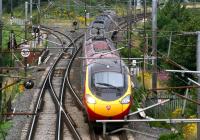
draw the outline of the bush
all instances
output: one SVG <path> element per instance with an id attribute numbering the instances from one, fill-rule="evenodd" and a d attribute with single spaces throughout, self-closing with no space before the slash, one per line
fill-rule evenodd
<path id="1" fill-rule="evenodd" d="M 160 136 L 159 140 L 183 140 L 184 138 L 182 134 L 180 133 L 175 134 L 177 133 L 171 133 L 169 134 L 164 134 Z"/>

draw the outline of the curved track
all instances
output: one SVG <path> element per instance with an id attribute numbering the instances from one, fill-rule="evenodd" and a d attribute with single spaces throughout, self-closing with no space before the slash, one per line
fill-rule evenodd
<path id="1" fill-rule="evenodd" d="M 47 139 L 54 139 L 58 140 L 63 139 L 64 135 L 68 139 L 75 139 L 79 140 L 84 139 L 90 135 L 90 139 L 95 140 L 101 139 L 110 140 L 122 140 L 131 139 L 133 138 L 128 138 L 126 133 L 124 132 L 113 135 L 107 135 L 104 137 L 100 134 L 95 134 L 91 126 L 89 131 L 85 137 L 81 135 L 77 129 L 79 124 L 74 120 L 74 115 L 77 115 L 77 112 L 71 115 L 70 112 L 70 108 L 75 108 L 71 107 L 69 108 L 65 98 L 69 98 L 66 92 L 68 91 L 73 98 L 73 99 L 76 103 L 76 108 L 84 110 L 84 107 L 79 94 L 75 90 L 71 83 L 70 78 L 72 65 L 77 55 L 81 48 L 82 47 L 77 47 L 76 42 L 84 35 L 77 36 L 73 39 L 68 35 L 64 33 L 45 26 L 41 26 L 41 29 L 50 33 L 54 35 L 58 39 L 62 46 L 66 45 L 61 52 L 56 58 L 54 62 L 49 69 L 40 90 L 34 112 L 36 115 L 33 116 L 32 122 L 30 126 L 29 133 L 27 137 L 28 140 L 35 139 L 40 139 L 41 134 L 36 135 L 43 132 L 43 128 L 38 128 L 42 124 L 50 130 L 49 133 L 52 137 L 46 138 Z M 121 29 L 128 25 L 123 21 L 118 24 Z M 70 137 L 66 136 L 66 129 L 64 123 L 65 123 L 68 129 L 67 131 L 71 132 L 69 136 Z M 137 21 L 142 19 L 143 17 L 141 14 L 137 19 Z M 57 88 L 55 81 L 59 81 L 59 88 Z M 41 120 L 45 115 L 46 117 L 42 123 Z M 63 43 L 67 40 L 70 42 L 67 44 Z M 48 108 L 47 112 L 43 111 Z M 45 93 L 49 91 L 49 94 Z M 72 47 L 74 49 L 71 51 Z M 72 99 L 70 96 L 70 101 Z"/>
<path id="2" fill-rule="evenodd" d="M 40 90 L 37 102 L 35 108 L 34 113 L 38 115 L 33 116 L 32 122 L 30 126 L 29 133 L 27 137 L 29 140 L 34 138 L 37 139 L 36 134 L 37 136 L 37 131 L 39 134 L 41 130 L 42 131 L 39 127 L 41 126 L 39 125 L 44 123 L 39 121 L 45 118 L 40 116 L 42 116 L 40 112 L 41 109 L 43 109 L 43 113 L 46 108 L 44 107 L 46 106 L 50 106 L 47 108 L 53 108 L 49 114 L 47 112 L 48 116 L 47 118 L 51 119 L 49 121 L 54 122 L 53 128 L 49 126 L 52 132 L 53 130 L 56 132 L 53 132 L 54 138 L 55 140 L 55 135 L 57 140 L 62 139 L 61 132 L 61 127 L 63 120 L 65 121 L 68 127 L 72 134 L 73 138 L 77 139 L 81 139 L 80 135 L 79 134 L 74 126 L 74 123 L 69 114 L 62 108 L 63 98 L 65 91 L 66 78 L 68 74 L 70 68 L 70 64 L 74 60 L 69 59 L 74 59 L 76 55 L 77 49 L 73 49 L 76 50 L 73 54 L 68 53 L 68 48 L 72 47 L 76 48 L 75 42 L 80 39 L 82 35 L 73 40 L 68 36 L 58 31 L 53 30 L 48 28 L 42 27 L 41 29 L 52 32 L 57 33 L 64 36 L 66 41 L 67 38 L 70 42 L 64 50 L 58 55 L 55 61 L 50 68 L 47 74 Z M 65 66 L 63 69 L 65 74 L 60 77 L 63 77 L 61 81 L 62 84 L 59 93 L 56 93 L 56 91 L 53 86 L 52 81 L 55 80 L 55 74 L 57 70 L 55 69 L 59 69 L 59 66 L 58 66 L 64 56 L 66 61 Z M 48 101 L 49 99 L 46 100 L 45 98 L 47 95 L 46 93 L 45 95 L 46 89 L 49 89 L 50 94 L 51 94 L 51 103 Z M 43 101 L 47 103 L 42 104 Z M 57 115 L 54 113 L 58 111 Z M 70 61 L 70 63 L 66 62 Z M 53 115 L 52 116 L 52 117 L 49 116 Z M 50 97 L 46 97 L 49 98 L 50 98 Z"/>

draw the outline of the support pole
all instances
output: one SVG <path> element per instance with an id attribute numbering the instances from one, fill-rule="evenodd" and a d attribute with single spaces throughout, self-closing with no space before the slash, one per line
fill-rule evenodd
<path id="1" fill-rule="evenodd" d="M 86 18 L 87 14 L 86 4 L 86 0 L 85 1 L 85 11 L 84 9 L 85 15 L 85 26 L 87 26 L 87 16 Z"/>
<path id="2" fill-rule="evenodd" d="M 67 0 L 67 9 L 70 13 L 70 0 Z M 75 4 L 74 3 L 74 5 L 75 5 Z"/>
<path id="3" fill-rule="evenodd" d="M 103 137 L 105 137 L 106 133 L 106 123 L 103 123 Z"/>
<path id="4" fill-rule="evenodd" d="M 27 42 L 28 34 L 28 21 L 26 19 L 25 24 L 25 39 Z"/>
<path id="5" fill-rule="evenodd" d="M 40 11 L 40 0 L 38 0 L 38 8 Z"/>
<path id="6" fill-rule="evenodd" d="M 30 0 L 30 19 L 32 22 L 32 0 Z"/>
<path id="7" fill-rule="evenodd" d="M 28 18 L 28 2 L 25 2 L 25 19 L 27 22 Z"/>
<path id="8" fill-rule="evenodd" d="M 13 0 L 11 0 L 10 3 L 10 7 L 11 9 L 10 8 L 11 12 L 11 19 L 13 16 Z"/>
<path id="9" fill-rule="evenodd" d="M 188 100 L 184 99 L 184 101 L 182 111 L 182 117 L 184 114 L 186 106 L 186 101 Z M 189 88 L 186 89 L 185 97 L 188 98 L 188 96 Z M 189 80 L 188 85 L 190 85 L 190 81 Z"/>
<path id="10" fill-rule="evenodd" d="M 152 80 L 152 87 L 153 89 L 157 88 L 157 0 L 152 0 L 152 54 L 154 58 L 153 61 L 153 65 Z M 156 91 L 152 91 L 155 93 L 156 93 Z"/>
<path id="11" fill-rule="evenodd" d="M 40 10 L 41 12 L 40 7 L 41 3 L 40 5 L 40 0 L 38 0 L 37 6 L 38 10 L 37 21 L 38 25 L 40 25 Z"/>
<path id="12" fill-rule="evenodd" d="M 1 52 L 2 50 L 2 24 L 3 26 L 2 19 L 2 0 L 0 0 L 0 66 L 3 61 L 2 54 Z M 0 113 L 2 113 L 2 91 L 0 91 Z M 2 87 L 2 77 L 0 77 L 0 90 Z M 2 120 L 2 116 L 0 114 L 0 122 Z M 1 69 L 0 72 L 1 74 Z"/>
<path id="13" fill-rule="evenodd" d="M 2 49 L 2 28 L 3 24 L 2 19 L 2 0 L 0 0 L 0 53 Z M 0 54 L 1 55 L 1 52 Z M 2 56 L 0 56 L 0 57 L 1 57 Z"/>
<path id="14" fill-rule="evenodd" d="M 169 58 L 170 54 L 171 47 L 172 37 L 172 33 L 171 31 L 169 42 L 168 51 L 168 55 L 167 55 Z"/>
<path id="15" fill-rule="evenodd" d="M 198 37 L 197 42 L 197 48 L 196 55 L 197 63 L 196 61 L 197 65 L 197 71 L 200 71 L 200 31 L 197 32 Z M 197 123 L 197 139 L 200 139 L 200 123 Z M 198 118 L 200 118 L 200 105 L 197 105 L 197 110 Z M 197 97 L 199 102 L 200 98 L 200 89 L 199 88 L 197 89 L 198 93 L 196 94 L 198 94 Z M 198 73 L 198 83 L 200 83 L 200 76 Z"/>
<path id="16" fill-rule="evenodd" d="M 129 0 L 128 7 L 128 13 L 127 11 L 128 17 L 128 32 L 127 30 L 128 34 L 127 32 L 128 37 L 127 35 L 128 39 L 127 37 L 128 41 L 128 50 L 129 48 L 128 55 L 128 66 L 130 70 L 130 68 L 131 62 L 129 58 L 131 57 L 131 48 L 132 44 L 131 46 L 132 41 L 131 43 L 132 35 L 131 36 L 132 32 L 131 34 L 132 29 L 132 25 L 131 21 L 132 13 L 132 5 L 131 0 Z"/>
<path id="17" fill-rule="evenodd" d="M 148 60 L 145 59 L 145 56 L 146 58 L 148 54 L 147 50 L 148 52 L 147 48 L 148 44 L 146 34 L 147 36 L 146 31 L 146 20 L 145 22 L 146 18 L 146 0 L 143 0 L 143 4 L 144 18 L 144 50 L 143 59 L 144 57 L 143 63 L 144 61 L 143 66 L 143 70 L 145 73 L 146 69 L 146 64 Z M 143 76 L 143 82 L 144 80 L 144 74 Z"/>

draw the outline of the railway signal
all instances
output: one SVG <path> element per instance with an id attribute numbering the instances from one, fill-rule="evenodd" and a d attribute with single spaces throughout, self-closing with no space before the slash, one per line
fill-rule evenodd
<path id="1" fill-rule="evenodd" d="M 76 30 L 78 29 L 78 22 L 77 21 L 73 21 L 72 25 L 75 31 Z"/>
<path id="2" fill-rule="evenodd" d="M 24 81 L 24 84 L 23 84 L 26 89 L 32 89 L 34 86 L 34 82 L 31 80 L 27 80 L 29 81 Z"/>
<path id="3" fill-rule="evenodd" d="M 40 29 L 41 28 L 37 27 L 33 26 L 32 29 L 33 27 L 33 32 L 35 33 L 39 33 Z"/>

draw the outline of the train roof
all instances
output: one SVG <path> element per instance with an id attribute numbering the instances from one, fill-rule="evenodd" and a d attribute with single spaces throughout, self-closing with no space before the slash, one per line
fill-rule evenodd
<path id="1" fill-rule="evenodd" d="M 125 65 L 123 61 L 119 59 L 109 59 L 103 58 L 105 59 L 96 59 L 90 66 L 90 67 L 92 71 L 92 73 L 102 72 L 109 71 L 121 73 L 124 73 Z"/>

